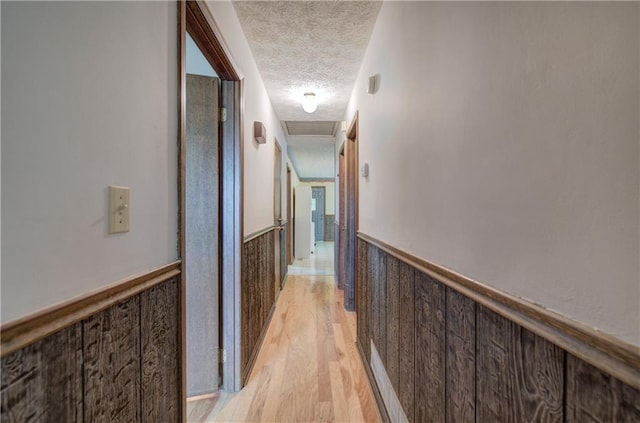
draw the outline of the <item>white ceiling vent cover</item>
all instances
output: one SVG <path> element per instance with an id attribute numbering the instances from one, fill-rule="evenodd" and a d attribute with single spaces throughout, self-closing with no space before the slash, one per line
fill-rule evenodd
<path id="1" fill-rule="evenodd" d="M 318 136 L 333 137 L 336 135 L 340 122 L 334 121 L 285 121 L 284 125 L 287 135 L 292 136 Z"/>

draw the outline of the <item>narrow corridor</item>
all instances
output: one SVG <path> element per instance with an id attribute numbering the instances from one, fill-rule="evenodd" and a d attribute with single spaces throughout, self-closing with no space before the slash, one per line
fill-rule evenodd
<path id="1" fill-rule="evenodd" d="M 311 260 L 297 261 L 291 266 L 285 287 L 281 293 L 272 319 L 253 371 L 245 388 L 238 394 L 222 393 L 220 399 L 210 414 L 202 420 L 189 419 L 189 421 L 228 422 L 380 422 L 372 394 L 355 344 L 356 330 L 355 314 L 344 311 L 342 291 L 336 289 L 332 268 L 333 243 L 318 243 L 314 256 Z"/>

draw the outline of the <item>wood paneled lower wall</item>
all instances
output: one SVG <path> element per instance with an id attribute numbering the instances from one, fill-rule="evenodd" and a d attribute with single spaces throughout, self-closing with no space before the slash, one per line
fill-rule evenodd
<path id="1" fill-rule="evenodd" d="M 178 422 L 181 418 L 180 367 L 180 275 L 174 268 L 168 279 L 157 282 L 163 277 L 156 275 L 154 285 L 103 309 L 2 357 L 1 396 L 1 422 L 8 422 Z M 81 313 L 87 308 L 73 312 Z"/>
<path id="2" fill-rule="evenodd" d="M 280 284 L 276 284 L 275 273 L 274 228 L 268 230 L 262 231 L 255 236 L 248 237 L 243 246 L 241 289 L 241 377 L 244 385 L 250 373 L 272 314 L 276 300 L 276 294 Z"/>
<path id="3" fill-rule="evenodd" d="M 370 365 L 370 340 L 374 344 L 397 397 L 409 422 L 640 422 L 640 392 L 551 342 L 493 311 L 366 240 L 359 238 L 357 264 L 357 322 L 358 342 L 365 360 Z"/>

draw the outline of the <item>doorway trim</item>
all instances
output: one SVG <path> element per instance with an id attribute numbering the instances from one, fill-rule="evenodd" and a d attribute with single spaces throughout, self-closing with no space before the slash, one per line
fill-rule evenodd
<path id="1" fill-rule="evenodd" d="M 286 262 L 287 266 L 287 274 L 288 272 L 288 265 L 292 264 L 293 260 L 293 249 L 292 251 L 293 243 L 292 241 L 293 237 L 293 229 L 294 229 L 292 217 L 292 189 L 291 172 L 291 168 L 287 162 L 286 169 L 286 186 L 287 192 L 286 197 L 286 201 L 287 231 L 287 258 Z"/>
<path id="2" fill-rule="evenodd" d="M 345 309 L 349 311 L 356 311 L 356 300 L 355 296 L 357 291 L 356 287 L 357 255 L 357 234 L 359 227 L 359 180 L 358 176 L 359 156 L 359 113 L 357 110 L 345 135 L 344 147 L 345 157 L 346 183 L 345 190 L 346 196 L 345 200 L 346 232 L 345 261 L 346 265 L 344 289 L 345 289 L 345 299 L 344 301 Z"/>
<path id="3" fill-rule="evenodd" d="M 274 265 L 276 282 L 274 288 L 277 296 L 284 285 L 283 283 L 286 271 L 286 251 L 282 255 L 283 243 L 284 240 L 284 247 L 286 248 L 286 233 L 288 223 L 285 217 L 286 215 L 282 207 L 283 191 L 283 184 L 282 175 L 284 154 L 282 146 L 276 137 L 274 137 L 273 162 L 273 168 L 274 172 L 273 179 L 273 196 L 274 200 L 273 209 L 275 233 L 274 234 Z M 276 180 L 279 184 L 279 198 L 277 198 L 277 193 Z M 279 208 L 279 217 L 276 212 Z"/>
<path id="4" fill-rule="evenodd" d="M 227 109 L 227 120 L 220 125 L 219 133 L 220 147 L 220 249 L 221 323 L 220 328 L 221 344 L 226 356 L 221 366 L 222 390 L 237 391 L 241 389 L 240 366 L 240 292 L 243 221 L 243 122 L 244 112 L 243 75 L 234 61 L 218 27 L 204 0 L 187 1 L 179 0 L 177 4 L 178 10 L 178 159 L 178 250 L 184 267 L 185 249 L 186 171 L 185 140 L 186 124 L 186 35 L 187 31 L 220 78 L 222 90 L 220 105 Z M 183 278 L 181 285 L 180 311 L 181 325 L 180 333 L 181 359 L 180 367 L 182 418 L 186 422 L 186 285 Z"/>

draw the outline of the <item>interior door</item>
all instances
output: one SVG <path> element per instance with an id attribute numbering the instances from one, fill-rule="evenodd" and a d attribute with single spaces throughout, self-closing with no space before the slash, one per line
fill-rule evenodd
<path id="1" fill-rule="evenodd" d="M 312 209 L 312 220 L 315 225 L 315 242 L 324 241 L 325 210 L 325 187 L 312 187 L 312 199 L 315 203 L 315 208 Z"/>
<path id="2" fill-rule="evenodd" d="M 282 152 L 277 140 L 274 144 L 275 147 L 274 152 L 274 224 L 277 229 L 274 236 L 275 268 L 275 275 L 274 288 L 276 296 L 282 285 L 284 265 L 282 260 L 286 257 L 281 248 L 286 247 L 285 240 L 285 225 L 283 225 L 282 212 L 281 208 L 282 202 Z"/>
<path id="3" fill-rule="evenodd" d="M 293 258 L 293 230 L 294 226 L 292 218 L 292 199 L 291 174 L 291 170 L 287 165 L 287 180 L 286 187 L 287 191 L 286 196 L 287 220 L 287 227 L 286 232 L 287 242 L 286 265 L 292 264 Z"/>
<path id="4" fill-rule="evenodd" d="M 336 273 L 338 277 L 338 288 L 344 290 L 346 274 L 346 193 L 346 182 L 347 178 L 346 174 L 345 155 L 344 149 L 340 152 L 339 159 L 339 214 L 338 247 L 338 260 L 337 264 L 338 268 Z"/>
<path id="5" fill-rule="evenodd" d="M 185 276 L 186 290 L 187 396 L 202 395 L 216 391 L 220 383 L 218 352 L 219 346 L 219 303 L 219 244 L 220 240 L 219 197 L 219 135 L 218 118 L 219 80 L 215 77 L 186 74 L 186 88 L 185 191 Z"/>

